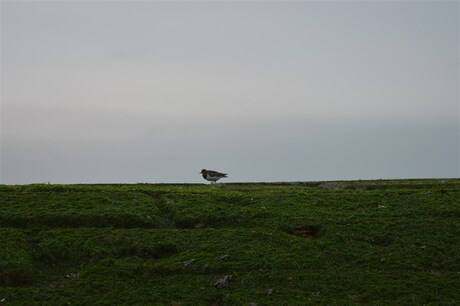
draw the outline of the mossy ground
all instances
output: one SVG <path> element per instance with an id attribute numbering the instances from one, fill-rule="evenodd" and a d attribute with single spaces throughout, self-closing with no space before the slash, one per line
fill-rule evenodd
<path id="1" fill-rule="evenodd" d="M 390 305 L 397 304 L 420 305 L 424 304 L 459 305 L 460 299 L 460 180 L 403 180 L 399 181 L 378 181 L 232 184 L 214 185 L 46 185 L 0 186 L 0 305 L 280 305 L 357 304 Z M 212 284 L 228 275 L 232 276 L 226 287 L 218 288 Z"/>

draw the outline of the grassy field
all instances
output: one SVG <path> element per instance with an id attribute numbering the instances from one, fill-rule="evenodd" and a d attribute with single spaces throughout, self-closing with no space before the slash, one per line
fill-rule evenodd
<path id="1" fill-rule="evenodd" d="M 0 186 L 0 305 L 307 305 L 350 305 L 361 304 L 384 305 L 460 305 L 460 179 L 428 180 L 371 181 L 194 185 L 143 184 L 129 185 L 46 185 Z"/>

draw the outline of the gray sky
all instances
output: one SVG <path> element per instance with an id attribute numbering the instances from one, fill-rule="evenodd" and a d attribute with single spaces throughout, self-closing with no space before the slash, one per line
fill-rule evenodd
<path id="1" fill-rule="evenodd" d="M 459 1 L 291 2 L 26 2 L 1 1 L 1 183 L 8 184 L 41 182 L 68 183 L 202 182 L 199 171 L 206 168 L 230 173 L 228 181 L 296 181 L 393 178 L 460 177 L 459 122 Z"/>

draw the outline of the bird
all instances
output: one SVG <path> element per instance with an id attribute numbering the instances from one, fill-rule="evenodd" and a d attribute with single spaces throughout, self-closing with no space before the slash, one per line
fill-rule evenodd
<path id="1" fill-rule="evenodd" d="M 212 183 L 216 183 L 216 181 L 222 178 L 226 178 L 227 176 L 227 174 L 218 172 L 217 171 L 202 169 L 203 170 L 199 173 L 202 174 L 203 178 Z"/>

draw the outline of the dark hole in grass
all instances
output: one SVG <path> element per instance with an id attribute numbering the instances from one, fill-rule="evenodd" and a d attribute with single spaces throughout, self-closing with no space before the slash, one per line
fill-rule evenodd
<path id="1" fill-rule="evenodd" d="M 374 237 L 373 241 L 371 242 L 375 245 L 386 247 L 390 245 L 394 240 L 394 238 L 390 236 L 386 235 L 382 236 L 380 236 Z"/>
<path id="2" fill-rule="evenodd" d="M 170 243 L 166 243 L 164 244 L 160 244 L 156 246 L 153 250 L 150 250 L 150 254 L 154 256 L 152 257 L 158 258 L 162 258 L 171 256 L 177 253 L 178 253 L 178 247 L 175 245 Z"/>
<path id="3" fill-rule="evenodd" d="M 320 234 L 321 230 L 321 227 L 316 225 L 299 225 L 285 231 L 296 236 L 304 238 L 308 238 L 313 239 L 317 238 Z"/>

